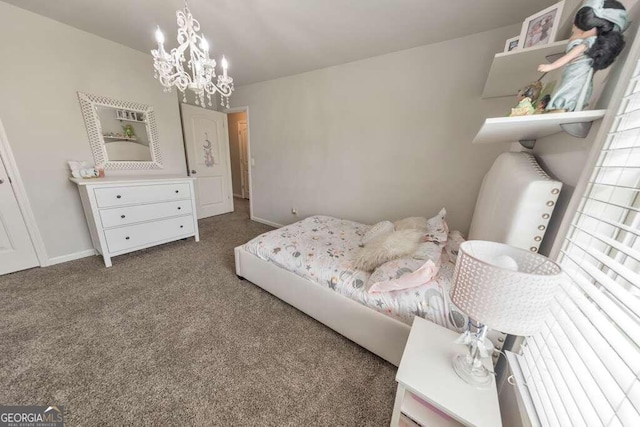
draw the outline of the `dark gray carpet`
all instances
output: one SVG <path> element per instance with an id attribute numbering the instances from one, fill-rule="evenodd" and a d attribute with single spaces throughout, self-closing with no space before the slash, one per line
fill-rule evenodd
<path id="1" fill-rule="evenodd" d="M 394 367 L 250 283 L 235 278 L 233 248 L 270 228 L 249 220 L 247 202 L 236 199 L 236 213 L 200 220 L 201 242 L 181 241 L 114 258 L 114 267 L 106 269 L 98 256 L 45 268 L 38 268 L 0 277 L 0 404 L 64 404 L 69 425 L 359 425 L 378 426 L 389 425 L 395 390 Z"/>

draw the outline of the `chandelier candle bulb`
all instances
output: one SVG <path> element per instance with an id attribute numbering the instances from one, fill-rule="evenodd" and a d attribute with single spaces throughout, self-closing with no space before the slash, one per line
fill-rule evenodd
<path id="1" fill-rule="evenodd" d="M 201 44 L 201 49 L 205 52 L 205 56 L 209 57 L 208 56 L 209 49 L 209 45 L 208 43 L 204 37 L 202 37 Z"/>
<path id="2" fill-rule="evenodd" d="M 156 40 L 160 49 L 162 49 L 162 46 L 165 40 L 163 34 L 158 26 L 155 33 Z"/>
<path id="3" fill-rule="evenodd" d="M 226 57 L 223 56 L 221 63 L 222 65 L 223 71 L 223 75 L 226 79 L 227 75 L 228 65 L 229 65 L 227 60 Z"/>

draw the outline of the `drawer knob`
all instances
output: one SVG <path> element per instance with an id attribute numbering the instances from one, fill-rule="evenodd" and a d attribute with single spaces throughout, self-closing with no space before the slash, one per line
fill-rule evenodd
<path id="1" fill-rule="evenodd" d="M 124 220 L 125 216 L 126 215 L 121 215 L 121 219 L 122 217 Z"/>
<path id="2" fill-rule="evenodd" d="M 121 195 L 118 195 L 116 196 L 118 200 L 119 199 L 121 198 Z"/>
<path id="3" fill-rule="evenodd" d="M 180 228 L 183 228 L 183 225 L 180 225 Z"/>
<path id="4" fill-rule="evenodd" d="M 131 238 L 128 236 L 126 236 L 125 239 L 128 240 Z"/>
<path id="5" fill-rule="evenodd" d="M 181 210 L 181 207 L 176 208 L 179 210 Z"/>
<path id="6" fill-rule="evenodd" d="M 179 190 L 175 190 L 175 193 L 179 193 Z"/>

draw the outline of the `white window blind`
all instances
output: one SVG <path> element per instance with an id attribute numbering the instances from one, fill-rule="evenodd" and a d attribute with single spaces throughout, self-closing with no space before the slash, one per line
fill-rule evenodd
<path id="1" fill-rule="evenodd" d="M 539 334 L 526 339 L 519 364 L 539 423 L 543 426 L 640 426 L 640 64 L 638 64 L 599 156 L 562 248 L 558 261 L 571 280 L 564 284 L 551 310 L 552 314 Z"/>

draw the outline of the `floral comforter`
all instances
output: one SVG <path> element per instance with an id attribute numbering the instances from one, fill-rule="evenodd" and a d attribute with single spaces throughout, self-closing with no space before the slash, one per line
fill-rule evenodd
<path id="1" fill-rule="evenodd" d="M 451 329 L 460 330 L 466 325 L 466 317 L 450 303 L 449 294 L 454 265 L 450 258 L 455 256 L 455 250 L 449 242 L 441 247 L 434 243 L 434 262 L 442 260 L 441 268 L 435 279 L 424 285 L 407 290 L 369 294 L 368 289 L 373 283 L 398 277 L 421 267 L 426 261 L 409 258 L 404 258 L 388 262 L 371 273 L 353 269 L 352 262 L 361 247 L 362 237 L 371 226 L 351 221 L 325 216 L 313 216 L 282 228 L 262 234 L 244 245 L 244 249 L 262 259 L 273 263 L 300 276 L 410 325 L 416 315 Z"/>

